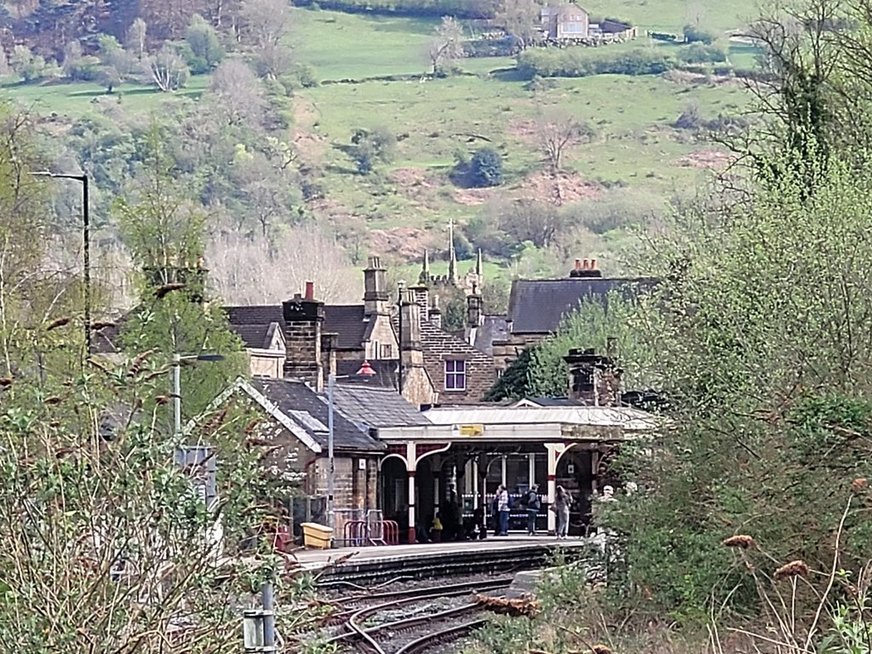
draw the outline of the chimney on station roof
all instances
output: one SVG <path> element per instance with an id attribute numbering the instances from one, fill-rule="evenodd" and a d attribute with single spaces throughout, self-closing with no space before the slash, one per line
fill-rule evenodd
<path id="1" fill-rule="evenodd" d="M 586 404 L 597 406 L 619 406 L 621 402 L 621 391 L 622 369 L 618 367 L 611 356 L 597 355 L 594 349 L 572 349 L 564 359 L 568 365 L 569 389 L 568 395 L 570 399 L 582 401 Z M 614 352 L 614 342 L 609 342 L 610 348 Z"/>
<path id="2" fill-rule="evenodd" d="M 575 259 L 575 267 L 570 271 L 569 278 L 602 278 L 602 271 L 597 268 L 597 259 Z"/>
<path id="3" fill-rule="evenodd" d="M 381 264 L 379 256 L 369 256 L 367 268 L 364 269 L 364 284 L 365 288 L 364 299 L 364 312 L 367 317 L 374 314 L 389 314 L 388 304 L 389 296 L 386 279 L 386 270 Z"/>
<path id="4" fill-rule="evenodd" d="M 322 326 L 324 319 L 324 303 L 314 299 L 314 283 L 308 280 L 305 285 L 305 295 L 295 294 L 293 298 L 283 302 L 284 331 L 286 347 L 284 374 L 286 378 L 301 379 L 320 391 L 323 385 L 322 348 Z"/>

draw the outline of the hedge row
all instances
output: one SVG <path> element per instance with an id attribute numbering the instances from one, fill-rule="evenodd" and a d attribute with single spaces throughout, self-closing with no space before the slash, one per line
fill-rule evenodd
<path id="1" fill-rule="evenodd" d="M 660 74 L 676 66 L 676 60 L 668 54 L 641 47 L 633 49 L 608 52 L 607 48 L 595 49 L 580 48 L 527 50 L 519 55 L 517 65 L 520 75 L 527 79 L 535 77 L 583 77 L 601 74 L 647 75 Z"/>
<path id="2" fill-rule="evenodd" d="M 492 19 L 495 15 L 495 0 L 298 0 L 294 3 L 299 6 L 316 6 L 321 8 L 354 13 L 368 13 L 420 17 L 440 17 L 448 15 L 466 19 Z"/>

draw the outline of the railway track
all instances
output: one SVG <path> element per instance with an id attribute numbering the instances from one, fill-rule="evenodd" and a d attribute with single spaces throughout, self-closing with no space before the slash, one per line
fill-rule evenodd
<path id="1" fill-rule="evenodd" d="M 543 543 L 539 545 L 520 545 L 516 548 L 509 547 L 493 550 L 472 550 L 447 553 L 424 553 L 415 557 L 390 557 L 375 559 L 352 559 L 330 568 L 319 575 L 318 587 L 323 589 L 340 588 L 345 586 L 372 585 L 400 576 L 411 579 L 420 579 L 480 574 L 500 574 L 543 567 L 559 549 L 568 560 L 583 554 L 581 549 L 572 547 L 558 547 L 553 544 Z"/>
<path id="2" fill-rule="evenodd" d="M 395 654 L 422 654 L 434 647 L 445 644 L 447 642 L 453 642 L 467 636 L 473 631 L 483 626 L 487 621 L 481 620 L 474 620 L 458 625 L 452 626 L 424 636 L 408 643 L 396 651 Z"/>
<path id="3" fill-rule="evenodd" d="M 470 617 L 485 613 L 477 603 L 470 601 L 448 608 L 436 606 L 441 599 L 468 596 L 475 592 L 486 592 L 504 589 L 510 585 L 512 577 L 504 577 L 491 580 L 481 580 L 437 587 L 420 588 L 374 594 L 357 594 L 337 601 L 336 605 L 344 607 L 341 611 L 331 616 L 329 623 L 340 626 L 342 632 L 327 639 L 326 643 L 376 654 L 396 654 L 400 652 L 422 652 L 435 644 L 455 636 L 459 638 L 464 632 L 460 627 L 465 627 L 467 633 L 485 621 L 480 617 L 470 621 Z M 420 614 L 407 617 L 390 618 L 385 622 L 371 626 L 366 625 L 381 615 L 400 612 L 407 608 Z M 423 631 L 425 635 L 408 640 Z M 351 604 L 363 604 L 363 606 L 348 607 Z M 467 620 L 460 625 L 456 624 L 458 620 Z"/>

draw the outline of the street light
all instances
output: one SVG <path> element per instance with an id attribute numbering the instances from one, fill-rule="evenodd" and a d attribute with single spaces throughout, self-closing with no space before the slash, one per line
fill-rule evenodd
<path id="1" fill-rule="evenodd" d="M 183 355 L 179 353 L 174 353 L 172 363 L 173 370 L 172 383 L 173 383 L 172 394 L 174 413 L 174 436 L 180 436 L 182 431 L 181 424 L 181 365 L 183 361 L 200 361 L 215 362 L 224 360 L 225 356 L 218 354 L 209 354 Z"/>
<path id="2" fill-rule="evenodd" d="M 89 203 L 89 177 L 85 174 L 64 174 L 45 171 L 35 171 L 30 174 L 36 177 L 44 177 L 58 179 L 66 179 L 78 181 L 82 184 L 82 225 L 83 247 L 83 261 L 84 307 L 84 323 L 86 347 L 86 356 L 90 356 L 92 343 L 91 328 L 91 288 L 90 265 L 90 226 Z"/>
<path id="3" fill-rule="evenodd" d="M 337 379 L 360 378 L 366 380 L 378 374 L 365 359 L 356 374 L 337 376 L 331 372 L 328 376 L 328 475 L 327 484 L 328 488 L 327 509 L 328 525 L 331 529 L 335 528 L 334 496 L 335 478 L 334 439 L 334 387 Z"/>
<path id="4" fill-rule="evenodd" d="M 402 358 L 403 352 L 403 313 L 404 301 L 405 281 L 401 279 L 398 283 L 398 300 L 397 304 L 398 308 L 398 353 L 399 357 L 398 374 L 398 391 L 401 396 L 403 392 L 403 362 Z"/>

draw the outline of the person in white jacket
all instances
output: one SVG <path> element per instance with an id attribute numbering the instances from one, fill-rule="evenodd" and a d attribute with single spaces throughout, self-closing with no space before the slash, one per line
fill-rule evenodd
<path id="1" fill-rule="evenodd" d="M 510 508 L 509 503 L 509 496 L 506 488 L 501 484 L 497 490 L 497 502 L 499 517 L 499 536 L 508 536 L 508 525 Z"/>

